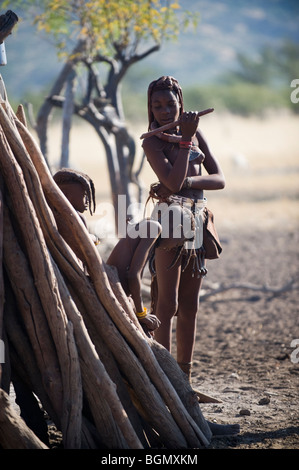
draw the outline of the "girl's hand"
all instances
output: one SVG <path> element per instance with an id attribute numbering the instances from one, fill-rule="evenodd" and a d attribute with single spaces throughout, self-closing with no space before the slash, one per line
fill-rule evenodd
<path id="1" fill-rule="evenodd" d="M 163 183 L 159 183 L 159 187 L 157 191 L 157 195 L 163 199 L 164 198 L 166 198 L 172 194 L 172 193 Z"/>
<path id="2" fill-rule="evenodd" d="M 160 326 L 161 322 L 160 321 L 155 315 L 151 314 L 147 314 L 145 318 L 139 319 L 139 322 L 143 325 L 144 325 L 151 331 L 155 330 L 156 329 Z"/>
<path id="3" fill-rule="evenodd" d="M 197 129 L 200 117 L 198 113 L 196 112 L 184 112 L 181 117 L 180 126 L 183 141 L 191 141 L 191 140 Z"/>

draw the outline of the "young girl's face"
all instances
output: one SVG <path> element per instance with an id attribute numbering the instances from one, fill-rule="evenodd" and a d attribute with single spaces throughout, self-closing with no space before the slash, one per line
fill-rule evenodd
<path id="1" fill-rule="evenodd" d="M 151 110 L 156 121 L 158 122 L 159 126 L 162 126 L 178 119 L 180 115 L 180 109 L 181 107 L 177 95 L 173 91 L 167 90 L 154 91 L 151 98 Z"/>
<path id="2" fill-rule="evenodd" d="M 82 184 L 78 183 L 65 183 L 60 185 L 60 187 L 62 191 L 68 199 L 76 211 L 82 213 L 88 209 L 88 198 L 85 190 Z"/>

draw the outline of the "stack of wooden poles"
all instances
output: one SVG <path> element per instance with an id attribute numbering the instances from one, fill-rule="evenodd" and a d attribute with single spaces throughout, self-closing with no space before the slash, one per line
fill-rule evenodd
<path id="1" fill-rule="evenodd" d="M 4 84 L 0 75 L 0 281 L 1 285 L 0 306 L 0 339 L 5 345 L 5 360 L 0 377 L 0 448 L 47 448 L 12 410 L 8 396 L 7 370 L 15 371 L 34 394 L 61 434 L 64 448 L 74 449 L 87 448 L 125 449 L 166 448 L 170 449 L 199 448 L 207 446 L 211 438 L 210 429 L 200 410 L 197 397 L 175 361 L 168 351 L 144 333 L 119 282 L 116 270 L 105 265 L 80 218 L 55 183 L 38 145 L 28 129 L 21 105 L 15 114 L 8 101 Z M 54 215 L 63 215 L 68 235 L 63 238 L 57 228 Z M 77 254 L 87 268 L 88 274 L 81 268 Z"/>

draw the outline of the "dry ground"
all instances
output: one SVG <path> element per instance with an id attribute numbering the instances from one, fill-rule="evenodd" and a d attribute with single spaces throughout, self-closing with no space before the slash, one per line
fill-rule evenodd
<path id="1" fill-rule="evenodd" d="M 227 182 L 225 191 L 208 194 L 209 206 L 214 213 L 218 230 L 223 244 L 223 253 L 220 259 L 209 262 L 209 272 L 205 282 L 198 319 L 197 337 L 194 359 L 193 382 L 198 388 L 220 399 L 222 403 L 201 405 L 205 416 L 210 420 L 220 423 L 238 423 L 242 426 L 240 436 L 213 440 L 210 448 L 260 448 L 299 449 L 299 412 L 298 408 L 299 382 L 299 355 L 291 345 L 292 341 L 299 338 L 298 292 L 298 238 L 299 214 L 298 207 L 299 159 L 298 130 L 299 118 L 287 115 L 270 115 L 263 119 L 247 119 L 215 113 L 201 119 L 201 126 L 213 151 L 220 161 L 225 173 Z M 93 130 L 76 127 L 72 135 L 71 164 L 91 175 L 96 185 L 98 203 L 109 200 L 109 181 L 102 149 Z M 230 287 L 237 282 L 253 284 L 258 289 L 232 288 L 211 296 L 207 296 L 213 288 L 226 285 Z M 51 155 L 52 163 L 57 163 L 60 139 L 57 127 L 53 132 Z M 145 186 L 156 180 L 146 163 L 142 176 Z M 293 280 L 293 284 L 285 291 L 275 295 L 266 289 L 275 288 L 280 289 Z M 93 227 L 100 227 L 101 220 L 100 211 L 93 218 Z M 115 242 L 108 239 L 101 248 L 104 253 Z M 147 129 L 145 124 L 134 130 L 137 137 Z"/>

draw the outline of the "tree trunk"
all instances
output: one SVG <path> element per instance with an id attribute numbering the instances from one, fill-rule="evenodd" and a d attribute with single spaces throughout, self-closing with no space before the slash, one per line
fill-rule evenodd
<path id="1" fill-rule="evenodd" d="M 39 111 L 37 119 L 36 128 L 37 133 L 39 138 L 40 146 L 42 152 L 47 162 L 48 155 L 48 143 L 47 138 L 48 124 L 50 120 L 53 106 L 50 99 L 49 101 L 48 97 L 44 102 Z M 63 88 L 67 79 L 67 78 L 72 70 L 74 64 L 78 59 L 80 55 L 85 48 L 85 41 L 81 40 L 75 48 L 71 55 L 73 59 L 66 62 L 61 72 L 53 86 L 50 93 L 50 96 L 59 94 Z"/>
<path id="2" fill-rule="evenodd" d="M 63 107 L 62 128 L 62 139 L 61 152 L 60 167 L 65 168 L 69 166 L 69 142 L 71 127 L 73 111 L 74 111 L 74 103 L 75 81 L 75 73 L 72 69 L 67 79 L 65 95 L 65 99 Z"/>

